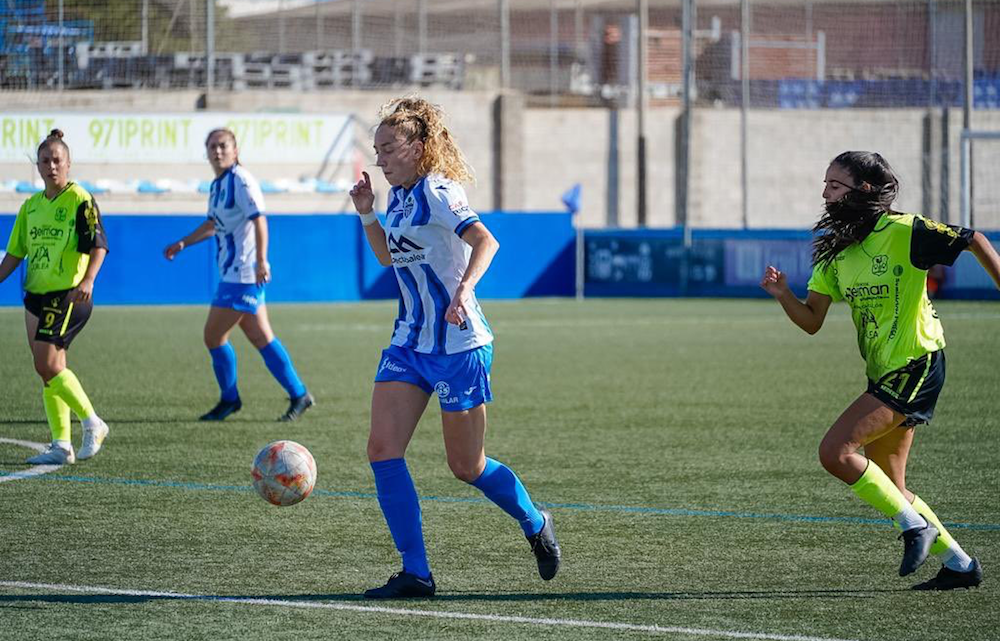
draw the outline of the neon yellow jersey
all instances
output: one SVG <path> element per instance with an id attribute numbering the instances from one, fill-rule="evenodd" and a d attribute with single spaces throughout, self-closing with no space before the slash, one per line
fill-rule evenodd
<path id="1" fill-rule="evenodd" d="M 937 314 L 927 295 L 927 269 L 936 264 L 951 265 L 962 251 L 967 248 L 974 232 L 968 229 L 944 225 L 915 214 L 884 213 L 872 232 L 860 243 L 855 243 L 839 253 L 828 266 L 816 265 L 808 284 L 808 290 L 829 296 L 835 301 L 847 300 L 857 332 L 860 352 L 866 363 L 866 375 L 876 382 L 884 375 L 928 353 L 942 349 L 945 345 L 943 329 Z"/>
<path id="2" fill-rule="evenodd" d="M 85 275 L 92 249 L 108 247 L 98 207 L 91 194 L 75 183 L 69 183 L 65 189 L 51 201 L 41 191 L 28 198 L 19 210 L 7 247 L 7 254 L 27 260 L 25 291 L 39 294 L 70 289 L 78 285 Z"/>

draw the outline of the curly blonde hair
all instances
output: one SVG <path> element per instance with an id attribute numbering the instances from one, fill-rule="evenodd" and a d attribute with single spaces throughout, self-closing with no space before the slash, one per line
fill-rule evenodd
<path id="1" fill-rule="evenodd" d="M 416 169 L 422 177 L 432 173 L 438 173 L 457 182 L 474 182 L 475 178 L 473 169 L 458 146 L 452 134 L 444 124 L 444 113 L 441 107 L 421 98 L 410 97 L 392 99 L 381 107 L 378 114 L 379 126 L 385 125 L 393 128 L 409 142 L 420 139 L 424 145 L 424 151 Z"/>

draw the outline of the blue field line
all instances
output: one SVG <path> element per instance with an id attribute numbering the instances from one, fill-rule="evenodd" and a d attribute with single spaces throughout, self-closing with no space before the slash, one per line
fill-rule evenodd
<path id="1" fill-rule="evenodd" d="M 881 519 L 857 517 L 821 516 L 728 511 L 724 510 L 704 510 L 680 508 L 662 508 L 634 506 L 544 502 L 538 505 L 548 508 L 582 511 L 609 512 L 663 516 L 684 516 L 753 519 L 791 522 L 840 523 L 874 525 L 885 525 L 889 519 Z M 163 480 L 108 478 L 58 475 L 47 474 L 25 479 L 28 483 L 44 480 L 84 483 L 173 488 L 189 490 L 253 492 L 252 485 L 214 485 L 199 483 Z M 480 497 L 424 496 L 419 499 L 424 502 L 490 504 L 490 500 Z M 335 491 L 316 489 L 311 495 L 337 498 L 378 499 L 375 493 L 347 491 Z M 943 522 L 949 528 L 985 531 L 1000 531 L 1000 524 L 986 524 Z M 0 470 L 0 477 L 13 472 Z"/>

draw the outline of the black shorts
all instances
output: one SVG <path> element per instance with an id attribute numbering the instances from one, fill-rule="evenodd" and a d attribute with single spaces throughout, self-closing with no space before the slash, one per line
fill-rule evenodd
<path id="1" fill-rule="evenodd" d="M 34 340 L 53 344 L 67 350 L 69 345 L 86 324 L 91 315 L 93 307 L 91 301 L 71 303 L 66 300 L 70 289 L 42 294 L 27 292 L 24 299 L 25 309 L 39 319 Z"/>
<path id="2" fill-rule="evenodd" d="M 878 382 L 869 380 L 867 392 L 892 409 L 905 415 L 903 426 L 913 426 L 930 422 L 933 415 L 937 400 L 945 381 L 945 358 L 943 350 L 931 353 L 883 376 Z"/>

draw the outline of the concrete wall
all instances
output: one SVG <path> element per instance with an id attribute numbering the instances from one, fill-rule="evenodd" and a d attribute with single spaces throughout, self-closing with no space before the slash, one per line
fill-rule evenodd
<path id="1" fill-rule="evenodd" d="M 561 195 L 577 182 L 583 187 L 579 221 L 584 227 L 636 226 L 636 111 L 529 107 L 517 95 L 505 96 L 500 104 L 497 93 L 436 91 L 421 94 L 446 108 L 449 125 L 477 173 L 477 184 L 468 186 L 471 206 L 478 210 L 562 211 Z M 823 176 L 830 158 L 847 149 L 876 149 L 893 164 L 903 183 L 898 207 L 955 223 L 959 222 L 959 160 L 960 110 L 950 110 L 946 125 L 940 109 L 856 110 L 754 110 L 749 113 L 749 228 L 807 228 L 820 213 Z M 697 227 L 738 228 L 743 227 L 740 151 L 740 111 L 732 109 L 699 108 L 695 112 L 691 131 L 690 220 Z M 277 90 L 212 94 L 206 108 L 238 112 L 280 111 L 354 113 L 359 121 L 357 135 L 362 166 L 368 169 L 382 198 L 388 189 L 371 159 L 371 130 L 379 106 L 395 94 L 374 92 L 298 93 Z M 199 97 L 195 92 L 120 91 L 54 94 L 0 93 L 0 110 L 35 110 L 44 99 L 45 110 L 193 112 Z M 653 228 L 677 225 L 675 199 L 677 108 L 656 108 L 647 114 L 648 190 L 647 224 Z M 99 201 L 108 213 L 200 212 L 205 208 L 202 195 L 103 195 Z M 188 166 L 148 165 L 94 165 L 73 167 L 75 178 L 212 178 L 208 163 Z M 352 207 L 347 195 L 308 195 L 269 195 L 268 206 L 274 212 L 345 211 Z M 975 169 L 979 195 L 996 189 L 1000 204 L 1000 140 L 981 145 Z M 319 167 L 307 165 L 257 165 L 248 168 L 263 179 L 314 176 Z M 16 165 L 0 165 L 0 178 L 34 179 L 34 168 L 27 161 Z M 1000 111 L 976 111 L 973 122 L 976 129 L 1000 130 Z M 993 212 L 983 205 L 975 220 L 978 226 L 1000 229 L 1000 206 Z M 0 194 L 0 212 L 15 212 L 24 198 L 21 194 Z M 350 177 L 356 168 L 342 167 L 339 176 Z M 942 189 L 942 167 L 946 162 L 949 169 Z M 930 167 L 926 188 L 923 181 L 925 167 Z"/>

